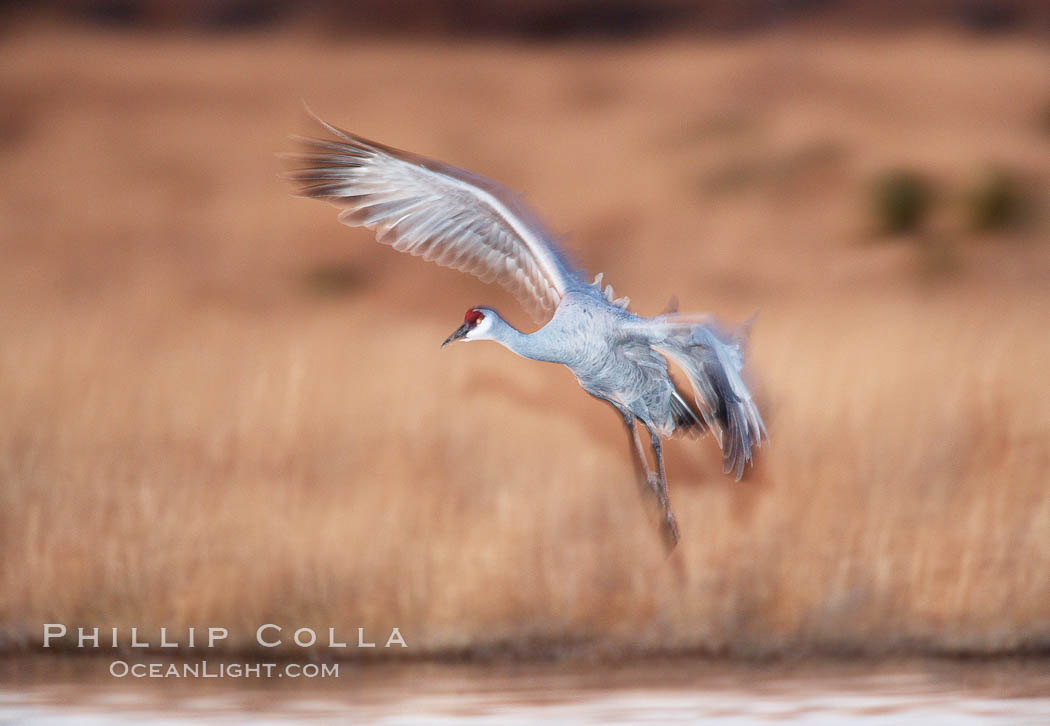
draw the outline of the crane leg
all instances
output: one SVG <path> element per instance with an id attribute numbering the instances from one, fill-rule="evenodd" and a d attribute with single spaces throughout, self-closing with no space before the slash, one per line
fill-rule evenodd
<path id="1" fill-rule="evenodd" d="M 640 480 L 644 480 L 651 490 L 659 497 L 659 493 L 654 484 L 655 476 L 650 466 L 638 432 L 634 424 L 634 415 L 625 411 L 624 420 L 632 451 L 632 458 L 635 464 L 636 474 Z"/>
<path id="2" fill-rule="evenodd" d="M 671 547 L 677 544 L 679 537 L 678 527 L 671 506 L 667 484 L 665 465 L 662 449 L 662 444 L 659 434 L 647 425 L 651 438 L 651 442 L 657 465 L 657 472 L 654 478 L 650 472 L 650 484 L 656 493 L 664 514 L 667 536 Z"/>
<path id="3" fill-rule="evenodd" d="M 630 411 L 613 400 L 591 390 L 585 389 L 590 394 L 609 403 L 621 416 L 627 431 L 632 462 L 638 479 L 645 482 L 652 489 L 653 475 L 638 433 L 634 424 L 635 417 Z M 653 489 L 654 495 L 657 490 Z"/>
<path id="4" fill-rule="evenodd" d="M 635 416 L 627 409 L 622 407 L 617 403 L 594 392 L 587 391 L 593 395 L 609 402 L 621 415 L 627 430 L 635 471 L 639 480 L 644 480 L 648 487 L 657 498 L 664 517 L 664 534 L 669 551 L 675 547 L 680 537 L 676 521 L 670 506 L 668 490 L 666 484 L 666 476 L 661 444 L 658 434 L 646 425 L 652 439 L 652 444 L 656 459 L 658 471 L 654 472 L 650 465 L 635 423 Z"/>

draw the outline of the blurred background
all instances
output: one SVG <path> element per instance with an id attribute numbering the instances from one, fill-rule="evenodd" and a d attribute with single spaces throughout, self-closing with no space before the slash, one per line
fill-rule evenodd
<path id="1" fill-rule="evenodd" d="M 628 658 L 645 655 L 1038 655 L 1050 649 L 1050 386 L 1050 206 L 1050 5 L 1033 0 L 662 2 L 97 2 L 74 0 L 3 8 L 0 110 L 0 649 L 16 653 L 37 649 L 41 623 L 180 628 L 220 624 L 231 628 L 228 652 L 250 652 L 259 623 L 404 633 L 411 656 Z M 472 304 L 492 304 L 526 330 L 532 322 L 503 291 L 376 244 L 370 232 L 342 227 L 329 206 L 290 197 L 275 153 L 296 149 L 288 134 L 319 135 L 302 102 L 335 125 L 488 175 L 521 192 L 591 275 L 599 271 L 646 316 L 662 312 L 669 298 L 734 324 L 759 312 L 749 352 L 750 376 L 771 432 L 755 469 L 740 484 L 723 475 L 713 440 L 671 442 L 667 470 L 683 539 L 670 560 L 638 495 L 619 420 L 562 369 L 520 360 L 496 346 L 438 347 Z"/>

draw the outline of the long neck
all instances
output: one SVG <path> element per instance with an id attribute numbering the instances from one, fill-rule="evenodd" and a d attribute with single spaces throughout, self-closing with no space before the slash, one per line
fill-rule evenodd
<path id="1" fill-rule="evenodd" d="M 514 353 L 529 359 L 548 362 L 566 362 L 558 343 L 546 332 L 546 326 L 531 334 L 525 334 L 515 328 L 501 318 L 497 318 L 490 333 L 491 339 L 503 345 Z"/>

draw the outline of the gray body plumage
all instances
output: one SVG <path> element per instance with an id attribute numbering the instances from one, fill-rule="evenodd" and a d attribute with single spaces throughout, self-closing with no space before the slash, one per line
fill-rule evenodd
<path id="1" fill-rule="evenodd" d="M 348 225 L 373 228 L 380 243 L 500 283 L 516 295 L 537 319 L 550 318 L 533 334 L 519 331 L 488 307 L 468 310 L 468 320 L 449 340 L 495 340 L 522 357 L 566 365 L 587 392 L 614 405 L 627 426 L 638 465 L 663 509 L 669 542 L 677 542 L 677 527 L 670 506 L 660 440 L 679 433 L 698 434 L 711 430 L 723 452 L 724 470 L 739 479 L 767 432 L 742 376 L 744 339 L 724 333 L 710 318 L 671 313 L 649 318 L 630 313 L 627 299 L 615 300 L 610 285 L 603 289 L 600 275 L 590 284 L 582 279 L 535 216 L 509 191 L 484 178 L 449 165 L 363 139 L 322 122 L 336 140 L 302 139 L 310 151 L 293 157 L 307 165 L 287 175 L 300 184 L 301 195 L 325 199 L 343 208 L 339 219 Z M 657 467 L 653 472 L 642 447 L 634 421 L 640 422 L 649 432 Z M 677 365 L 693 390 L 691 397 L 677 388 L 667 362 Z"/>
<path id="2" fill-rule="evenodd" d="M 666 360 L 629 326 L 642 324 L 645 320 L 609 303 L 605 295 L 596 289 L 580 289 L 566 294 L 548 324 L 529 336 L 530 349 L 551 351 L 554 361 L 566 365 L 574 374 L 583 388 L 594 395 L 610 401 L 627 410 L 636 418 L 669 437 L 675 428 L 670 402 L 675 390 L 670 377 Z"/>

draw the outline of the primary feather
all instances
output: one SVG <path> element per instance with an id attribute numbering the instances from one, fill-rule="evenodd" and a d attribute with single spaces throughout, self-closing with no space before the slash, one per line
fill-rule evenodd
<path id="1" fill-rule="evenodd" d="M 306 165 L 285 175 L 298 183 L 301 196 L 324 199 L 345 209 L 339 217 L 344 224 L 372 228 L 382 244 L 475 275 L 484 281 L 501 283 L 539 322 L 549 316 L 567 292 L 581 284 L 573 269 L 539 220 L 508 190 L 490 180 L 442 162 L 397 149 L 357 136 L 317 119 L 337 140 L 301 138 L 308 151 L 291 157 Z"/>

